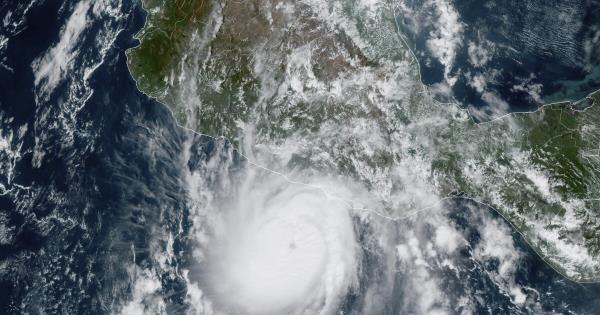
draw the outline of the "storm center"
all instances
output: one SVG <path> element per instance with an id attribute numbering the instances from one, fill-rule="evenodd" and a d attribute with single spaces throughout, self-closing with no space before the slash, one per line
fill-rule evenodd
<path id="1" fill-rule="evenodd" d="M 228 277 L 235 289 L 234 294 L 238 296 L 238 301 L 251 303 L 247 307 L 258 304 L 263 305 L 269 303 L 277 309 L 292 305 L 299 299 L 304 296 L 322 272 L 326 254 L 326 244 L 319 230 L 309 222 L 300 218 L 294 218 L 295 213 L 289 213 L 280 217 L 274 218 L 257 227 L 253 235 L 247 235 L 240 247 L 236 257 L 232 257 L 232 261 L 238 266 L 233 267 Z"/>
<path id="2" fill-rule="evenodd" d="M 212 249 L 215 255 L 210 258 L 212 267 L 210 274 L 213 290 L 224 304 L 233 313 L 267 314 L 302 313 L 310 307 L 333 307 L 336 302 L 355 281 L 355 238 L 350 216 L 344 204 L 336 200 L 328 198 L 318 190 L 307 189 L 301 186 L 289 185 L 284 190 L 279 186 L 262 187 L 242 193 L 241 197 L 244 201 L 235 205 L 222 223 L 222 228 Z"/>

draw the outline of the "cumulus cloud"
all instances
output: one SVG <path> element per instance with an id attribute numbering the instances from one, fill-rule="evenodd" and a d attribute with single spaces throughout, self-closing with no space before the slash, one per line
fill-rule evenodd
<path id="1" fill-rule="evenodd" d="M 486 65 L 491 59 L 493 55 L 493 48 L 492 43 L 489 42 L 485 45 L 471 41 L 470 41 L 467 49 L 470 63 L 477 67 L 482 67 Z"/>
<path id="2" fill-rule="evenodd" d="M 472 76 L 468 82 L 467 84 L 473 88 L 479 93 L 483 93 L 486 89 L 488 84 L 488 80 L 486 78 L 483 74 L 477 74 L 473 76 Z"/>
<path id="3" fill-rule="evenodd" d="M 482 262 L 491 261 L 495 261 L 499 264 L 496 271 L 490 274 L 496 284 L 500 287 L 501 291 L 508 295 L 515 304 L 519 305 L 523 305 L 527 298 L 527 294 L 515 281 L 515 274 L 523 255 L 520 251 L 515 248 L 513 239 L 511 233 L 510 227 L 500 221 L 486 216 L 482 218 L 483 222 L 479 231 L 481 235 L 481 239 L 474 249 L 473 254 L 476 259 Z"/>
<path id="4" fill-rule="evenodd" d="M 148 269 L 142 269 L 136 266 L 129 267 L 130 278 L 132 283 L 132 298 L 120 309 L 120 314 L 126 315 L 159 314 L 166 314 L 166 305 L 162 299 L 162 296 L 159 294 L 162 287 L 161 283 L 156 274 L 152 271 Z"/>
<path id="5" fill-rule="evenodd" d="M 444 67 L 444 76 L 447 83 L 452 87 L 455 83 L 457 78 L 450 75 L 458 49 L 461 45 L 462 41 L 463 25 L 460 21 L 460 16 L 449 0 L 438 0 L 428 4 L 433 7 L 437 16 L 437 20 L 432 31 L 431 31 L 427 40 L 427 46 L 433 56 L 435 56 Z"/>
<path id="6" fill-rule="evenodd" d="M 35 85 L 39 87 L 46 93 L 52 91 L 73 65 L 71 62 L 77 53 L 75 49 L 78 43 L 78 40 L 89 22 L 87 15 L 92 3 L 88 1 L 82 1 L 77 4 L 67 23 L 61 32 L 61 38 L 59 42 L 45 54 L 40 58 L 35 61 L 32 65 L 34 71 Z"/>
<path id="7" fill-rule="evenodd" d="M 488 106 L 480 108 L 473 106 L 469 106 L 469 111 L 474 118 L 484 121 L 488 120 L 492 117 L 499 117 L 508 113 L 510 108 L 509 104 L 495 92 L 491 91 L 483 91 L 481 98 Z"/>
<path id="8" fill-rule="evenodd" d="M 442 249 L 447 252 L 454 252 L 462 242 L 463 240 L 462 236 L 454 229 L 446 225 L 441 225 L 436 228 L 435 233 L 435 238 L 434 240 L 437 247 Z"/>
<path id="9" fill-rule="evenodd" d="M 529 78 L 523 80 L 518 84 L 513 85 L 511 88 L 511 92 L 524 92 L 528 94 L 531 99 L 535 102 L 539 104 L 543 103 L 542 95 L 542 91 L 543 85 L 539 83 L 534 83 L 535 75 L 531 74 Z"/>
<path id="10" fill-rule="evenodd" d="M 437 313 L 445 313 L 444 309 L 448 310 L 448 305 L 446 305 L 448 298 L 440 287 L 439 279 L 431 272 L 430 257 L 432 253 L 427 253 L 427 246 L 432 251 L 431 245 L 426 240 L 422 240 L 412 231 L 408 231 L 404 242 L 398 245 L 396 250 L 398 259 L 401 267 L 400 271 L 406 279 L 405 295 L 403 308 L 405 312 L 422 314 Z"/>

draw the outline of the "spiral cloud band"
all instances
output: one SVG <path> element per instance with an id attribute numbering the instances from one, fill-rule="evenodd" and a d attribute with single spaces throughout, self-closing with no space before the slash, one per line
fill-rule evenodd
<path id="1" fill-rule="evenodd" d="M 254 314 L 295 313 L 330 313 L 339 304 L 339 300 L 356 284 L 359 252 L 351 217 L 346 205 L 338 199 L 329 197 L 319 189 L 308 186 L 293 184 L 271 177 L 250 177 L 247 181 L 253 184 L 243 186 L 236 201 L 223 218 L 213 244 L 215 253 L 210 259 L 213 288 L 221 301 L 234 311 Z"/>

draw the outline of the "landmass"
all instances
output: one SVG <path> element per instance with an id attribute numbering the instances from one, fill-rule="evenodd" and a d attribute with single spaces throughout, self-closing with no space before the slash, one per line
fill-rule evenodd
<path id="1" fill-rule="evenodd" d="M 441 104 L 434 101 L 420 81 L 418 63 L 398 32 L 393 5 L 385 1 L 371 1 L 368 6 L 356 1 L 281 1 L 275 0 L 223 1 L 144 0 L 147 23 L 138 35 L 141 45 L 128 51 L 129 68 L 140 90 L 168 106 L 179 124 L 200 133 L 228 139 L 256 163 L 300 179 L 316 174 L 347 177 L 365 187 L 373 196 L 377 210 L 392 219 L 398 219 L 427 208 L 434 202 L 452 198 L 469 198 L 494 208 L 511 223 L 544 260 L 569 279 L 580 282 L 600 281 L 600 91 L 591 94 L 584 100 L 547 105 L 532 113 L 513 113 L 485 123 L 474 123 L 467 111 L 454 104 Z"/>

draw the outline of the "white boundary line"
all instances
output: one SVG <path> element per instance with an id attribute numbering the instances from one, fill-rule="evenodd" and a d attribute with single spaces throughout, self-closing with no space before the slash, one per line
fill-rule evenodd
<path id="1" fill-rule="evenodd" d="M 447 200 L 456 199 L 469 200 L 487 207 L 499 214 L 504 220 L 510 224 L 514 231 L 518 233 L 534 252 L 549 266 L 555 271 L 566 279 L 575 283 L 600 283 L 600 280 L 575 280 L 566 275 L 560 270 L 546 260 L 536 247 L 532 245 L 524 234 L 509 220 L 497 209 L 483 202 L 471 197 L 458 196 L 454 197 L 450 196 L 444 197 L 430 205 L 413 211 L 404 216 L 392 217 L 381 213 L 375 210 L 366 208 L 357 208 L 352 206 L 353 202 L 339 197 L 333 196 L 322 188 L 314 185 L 293 180 L 287 175 L 268 168 L 252 161 L 223 136 L 213 136 L 204 134 L 180 124 L 176 118 L 171 108 L 154 97 L 140 90 L 138 82 L 131 74 L 129 67 L 129 57 L 125 50 L 126 63 L 131 77 L 135 82 L 137 90 L 152 99 L 166 108 L 177 126 L 194 134 L 210 138 L 217 141 L 220 139 L 227 141 L 231 144 L 234 151 L 246 160 L 248 164 L 257 167 L 273 174 L 278 175 L 291 184 L 302 185 L 310 188 L 319 190 L 328 197 L 340 200 L 346 204 L 351 210 L 369 212 L 387 220 L 395 222 L 411 218 L 425 211 L 430 210 L 440 205 Z M 558 102 L 543 105 L 533 111 L 517 112 L 508 113 L 489 121 L 479 123 L 475 122 L 469 110 L 462 108 L 459 104 L 451 102 L 447 103 L 438 102 L 434 100 L 427 86 L 422 83 L 421 66 L 414 52 L 410 47 L 405 39 L 401 34 L 400 27 L 397 20 L 396 11 L 391 7 L 397 34 L 406 47 L 412 55 L 417 66 L 419 80 L 423 89 L 432 100 L 433 102 L 441 105 L 448 104 L 455 106 L 462 110 L 466 110 L 475 125 L 492 122 L 512 115 L 534 113 L 548 106 L 564 103 L 569 103 L 572 101 Z M 132 36 L 141 43 L 126 50 L 130 50 L 138 47 L 142 44 L 138 35 L 143 31 L 143 27 L 139 32 Z M 600 91 L 598 90 L 589 94 L 591 95 Z M 148 14 L 147 10 L 142 6 L 143 10 Z M 146 26 L 147 20 L 143 25 Z"/>

